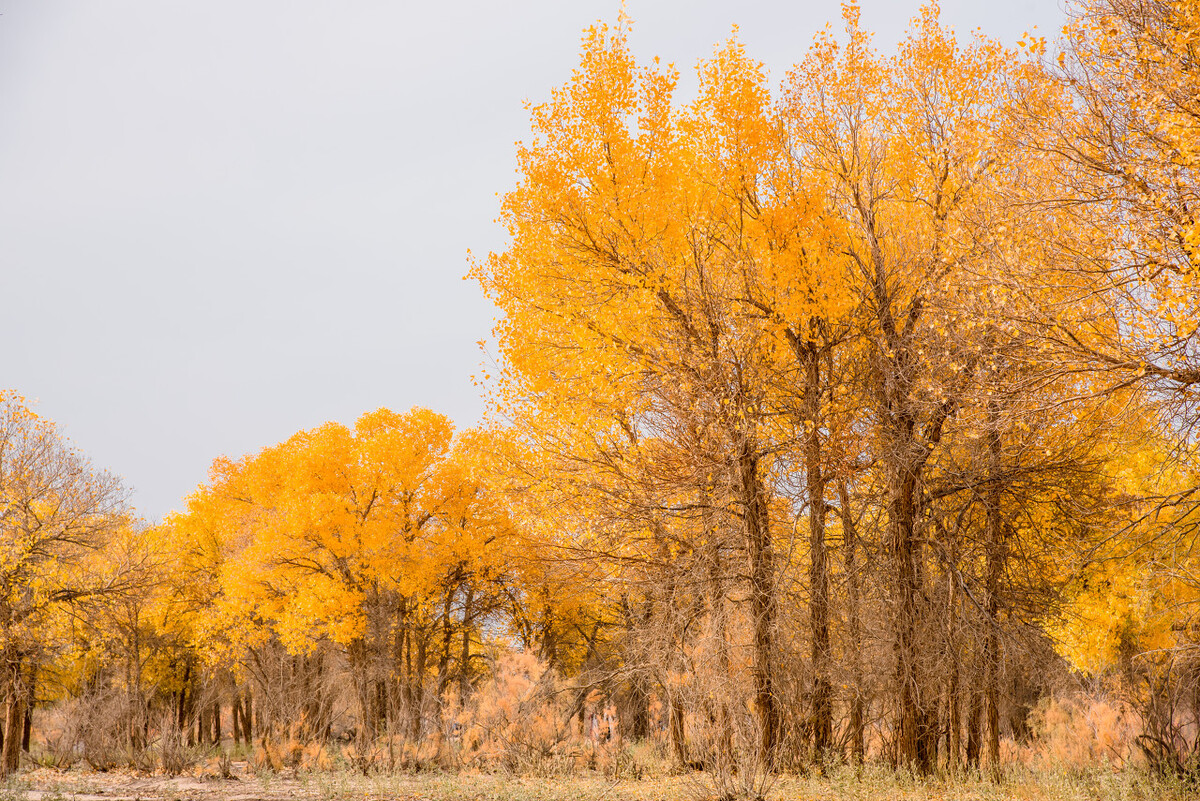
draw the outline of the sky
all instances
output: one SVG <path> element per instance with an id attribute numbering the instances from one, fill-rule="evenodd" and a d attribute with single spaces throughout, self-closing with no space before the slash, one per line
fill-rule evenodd
<path id="1" fill-rule="evenodd" d="M 371 408 L 427 406 L 468 427 L 484 413 L 484 402 L 472 379 L 491 356 L 476 343 L 489 337 L 496 311 L 466 275 L 469 255 L 504 249 L 504 232 L 496 222 L 500 195 L 515 185 L 515 144 L 529 133 L 525 101 L 541 102 L 569 77 L 577 61 L 581 30 L 595 20 L 616 20 L 619 3 L 588 0 L 390 2 L 359 0 L 0 0 L 0 387 L 14 389 L 59 426 L 96 465 L 122 477 L 138 512 L 152 522 L 182 505 L 217 456 L 248 454 L 331 419 L 348 424 Z M 840 20 L 837 0 L 628 0 L 632 47 L 639 60 L 657 56 L 680 67 L 685 97 L 694 65 L 739 26 L 739 37 L 777 83 L 822 26 Z M 1065 20 L 1057 0 L 943 0 L 942 18 L 962 35 L 976 28 L 1011 45 L 1030 28 L 1053 39 Z M 901 38 L 920 0 L 863 0 L 862 23 L 887 50 Z"/>

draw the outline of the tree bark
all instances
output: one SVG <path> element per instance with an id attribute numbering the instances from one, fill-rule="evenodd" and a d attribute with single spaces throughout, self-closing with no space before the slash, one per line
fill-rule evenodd
<path id="1" fill-rule="evenodd" d="M 809 507 L 810 553 L 809 577 L 811 598 L 810 608 L 811 652 L 813 671 L 812 711 L 814 755 L 820 765 L 826 761 L 832 738 L 832 685 L 830 677 L 829 582 L 825 525 L 826 515 L 825 490 L 820 433 L 821 419 L 821 380 L 819 352 L 814 344 L 809 343 L 802 352 L 805 369 L 804 402 L 804 440 L 806 485 Z"/>
<path id="2" fill-rule="evenodd" d="M 241 744 L 243 739 L 241 723 L 242 705 L 240 692 L 235 691 L 231 707 L 231 719 L 232 735 L 235 745 Z"/>
<path id="3" fill-rule="evenodd" d="M 359 718 L 358 740 L 362 743 L 368 743 L 374 741 L 378 735 L 373 707 L 373 697 L 374 683 L 368 674 L 368 660 L 367 647 L 364 639 L 360 637 L 352 642 L 347 650 L 349 665 L 358 708 Z"/>
<path id="4" fill-rule="evenodd" d="M 36 703 L 36 684 L 38 667 L 35 663 L 29 674 L 28 684 L 26 690 L 26 700 L 21 743 L 21 749 L 27 754 L 30 750 L 32 727 L 32 718 Z"/>
<path id="5" fill-rule="evenodd" d="M 465 704 L 472 691 L 471 676 L 471 630 L 470 625 L 473 614 L 474 589 L 469 583 L 465 590 L 463 609 L 462 630 L 462 637 L 459 664 L 460 702 Z"/>
<path id="6" fill-rule="evenodd" d="M 998 776 L 1000 768 L 999 727 L 1000 662 L 999 619 L 1000 584 L 1005 566 L 1005 540 L 1000 506 L 1002 490 L 1000 483 L 1001 442 L 999 428 L 999 407 L 993 400 L 988 406 L 988 428 L 989 486 L 987 491 L 986 534 L 987 550 L 985 588 L 987 621 L 984 648 L 984 685 L 988 765 L 994 776 Z"/>
<path id="7" fill-rule="evenodd" d="M 732 674 L 732 666 L 727 629 L 726 591 L 722 574 L 720 543 L 707 508 L 711 500 L 706 491 L 703 501 L 705 505 L 704 526 L 709 558 L 709 577 L 710 611 L 716 644 L 719 675 L 727 680 Z M 718 751 L 727 757 L 733 754 L 733 740 L 731 702 L 727 691 L 717 697 Z"/>
<path id="8" fill-rule="evenodd" d="M 960 685 L 960 667 L 958 653 L 958 581 L 956 572 L 958 555 L 956 534 L 950 534 L 948 545 L 948 564 L 946 568 L 947 586 L 946 615 L 946 648 L 950 663 L 947 677 L 946 700 L 946 725 L 947 769 L 953 775 L 958 772 L 961 752 Z"/>
<path id="9" fill-rule="evenodd" d="M 243 737 L 247 743 L 251 742 L 254 735 L 254 729 L 253 702 L 251 693 L 248 689 L 244 694 L 242 712 L 243 716 L 242 721 L 242 725 Z"/>
<path id="10" fill-rule="evenodd" d="M 685 733 L 684 710 L 682 702 L 677 693 L 673 693 L 670 698 L 669 723 L 669 736 L 673 757 L 678 767 L 687 767 L 689 763 Z"/>
<path id="11" fill-rule="evenodd" d="M 750 574 L 750 593 L 753 635 L 751 671 L 754 685 L 754 703 L 759 729 L 759 758 L 769 769 L 775 766 L 779 724 L 774 692 L 773 671 L 774 632 L 777 603 L 774 581 L 773 549 L 766 500 L 760 482 L 758 457 L 750 451 L 747 443 L 743 443 L 739 457 L 739 469 L 745 507 L 745 526 Z"/>
<path id="12" fill-rule="evenodd" d="M 980 760 L 982 741 L 982 733 L 981 729 L 983 705 L 982 694 L 973 687 L 968 690 L 969 698 L 967 726 L 966 762 L 968 766 L 978 769 L 980 765 Z"/>
<path id="13" fill-rule="evenodd" d="M 6 711 L 5 734 L 0 762 L 0 775 L 7 776 L 19 769 L 22 738 L 19 733 L 23 729 L 25 712 L 25 696 L 24 688 L 20 686 L 19 679 L 14 679 L 10 687 Z"/>
<path id="14" fill-rule="evenodd" d="M 865 757 L 862 649 L 862 640 L 860 616 L 860 590 L 857 563 L 857 533 L 846 482 L 844 478 L 838 482 L 839 501 L 841 506 L 847 587 L 847 621 L 848 649 L 850 653 L 851 691 L 849 718 L 849 742 L 852 761 L 861 764 Z"/>
<path id="15" fill-rule="evenodd" d="M 416 657 L 410 677 L 412 688 L 412 709 L 410 723 L 410 738 L 413 742 L 417 742 L 421 739 L 423 719 L 424 687 L 423 679 L 427 660 L 427 637 L 423 636 L 419 638 Z"/>
<path id="16" fill-rule="evenodd" d="M 928 772 L 928 765 L 921 763 L 920 742 L 924 717 L 920 692 L 924 677 L 920 669 L 917 639 L 918 607 L 920 589 L 915 561 L 917 557 L 914 533 L 916 477 L 910 470 L 899 469 L 889 506 L 889 525 L 891 529 L 891 548 L 895 563 L 895 586 L 896 598 L 895 629 L 896 677 L 899 702 L 897 733 L 897 760 L 899 765 L 917 768 L 922 772 Z"/>

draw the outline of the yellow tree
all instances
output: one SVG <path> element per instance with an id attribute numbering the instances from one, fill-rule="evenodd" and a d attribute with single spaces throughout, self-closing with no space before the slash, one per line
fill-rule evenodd
<path id="1" fill-rule="evenodd" d="M 886 495 L 888 577 L 895 658 L 897 761 L 929 771 L 936 754 L 937 692 L 928 650 L 922 647 L 931 614 L 924 600 L 926 540 L 922 530 L 931 469 L 962 406 L 977 393 L 981 370 L 995 357 L 996 321 L 1002 315 L 989 288 L 1002 283 L 1016 251 L 1011 242 L 1037 241 L 1038 231 L 1014 212 L 1002 189 L 1024 170 L 1023 155 L 1012 143 L 1006 127 L 1016 97 L 1040 90 L 1040 76 L 1032 63 L 982 37 L 962 45 L 939 22 L 937 6 L 925 6 L 895 56 L 886 59 L 873 52 L 855 6 L 845 7 L 848 41 L 840 46 L 828 33 L 820 37 L 803 63 L 790 75 L 786 111 L 797 157 L 806 170 L 824 178 L 827 214 L 837 219 L 838 249 L 852 264 L 865 369 L 861 398 L 870 412 L 869 451 L 878 465 Z"/>
<path id="2" fill-rule="evenodd" d="M 1144 527 L 1132 524 L 1119 539 L 1132 555 L 1126 572 L 1186 576 L 1200 501 L 1195 475 L 1200 374 L 1200 229 L 1197 214 L 1200 202 L 1200 68 L 1200 6 L 1193 0 L 1089 0 L 1071 5 L 1073 16 L 1065 31 L 1064 51 L 1050 70 L 1072 102 L 1028 114 L 1026 143 L 1052 156 L 1058 180 L 1054 197 L 1068 199 L 1057 207 L 1075 212 L 1070 222 L 1046 241 L 1056 252 L 1052 282 L 1071 291 L 1050 296 L 1034 317 L 1050 357 L 1090 374 L 1097 391 L 1124 392 L 1130 385 L 1144 391 L 1157 407 L 1162 443 L 1159 482 L 1134 482 L 1143 493 L 1144 524 L 1155 533 L 1151 541 Z M 1170 706 L 1179 687 L 1176 659 L 1195 647 L 1195 638 L 1182 634 L 1178 647 L 1158 651 L 1171 657 L 1162 662 L 1150 656 L 1138 661 L 1165 695 L 1145 703 Z M 1169 748 L 1153 756 L 1160 767 L 1174 768 L 1180 754 Z M 1185 592 L 1179 604 L 1181 633 L 1187 630 Z M 1148 731 L 1148 735 L 1168 743 L 1174 738 Z M 1081 318 L 1079 304 L 1096 311 Z M 1156 662 L 1167 671 L 1151 676 Z"/>
<path id="3" fill-rule="evenodd" d="M 367 740 L 406 714 L 405 734 L 421 737 L 427 673 L 436 664 L 435 703 L 440 714 L 443 694 L 456 674 L 466 692 L 485 619 L 501 605 L 498 586 L 508 579 L 506 554 L 513 530 L 503 509 L 490 495 L 485 456 L 492 443 L 486 432 L 466 432 L 455 439 L 449 419 L 423 408 L 400 414 L 382 409 L 362 415 L 352 429 L 331 422 L 239 461 L 217 460 L 211 484 L 190 497 L 187 512 L 168 521 L 206 577 L 209 598 L 197 623 L 198 641 L 217 663 L 259 663 L 261 650 L 277 643 L 298 661 L 294 671 L 299 690 L 298 712 L 309 736 L 327 737 L 333 711 L 324 676 L 337 667 L 324 657 L 339 654 L 347 660 L 357 703 L 360 735 Z"/>
<path id="4" fill-rule="evenodd" d="M 90 559 L 126 521 L 123 491 L 114 477 L 98 471 L 58 433 L 53 424 L 30 410 L 18 394 L 0 390 L 0 654 L 7 705 L 0 773 L 6 774 L 18 768 L 31 667 L 42 652 L 55 645 L 47 639 L 62 629 L 57 619 L 67 607 L 89 597 L 115 588 L 90 570 Z"/>
<path id="5" fill-rule="evenodd" d="M 1093 246 L 1066 264 L 1088 270 L 1095 280 L 1103 280 L 1112 312 L 1123 323 L 1117 329 L 1054 331 L 1056 341 L 1085 353 L 1100 366 L 1117 372 L 1116 382 L 1139 378 L 1161 391 L 1179 412 L 1182 434 L 1190 435 L 1198 417 L 1193 387 L 1200 382 L 1196 321 L 1200 316 L 1200 182 L 1200 70 L 1196 58 L 1200 45 L 1200 6 L 1193 0 L 1097 0 L 1075 4 L 1073 22 L 1066 28 L 1066 51 L 1059 59 L 1061 81 L 1076 101 L 1039 132 L 1046 146 L 1060 156 L 1067 191 L 1088 209 L 1078 225 L 1091 233 Z"/>
<path id="6" fill-rule="evenodd" d="M 779 741 L 780 712 L 774 686 L 779 567 L 773 531 L 785 521 L 771 511 L 777 483 L 799 463 L 807 478 L 801 504 L 809 509 L 812 655 L 817 668 L 814 695 L 818 752 L 830 743 L 829 600 L 826 542 L 826 453 L 834 381 L 834 353 L 851 333 L 850 316 L 859 299 L 850 290 L 851 262 L 840 253 L 838 220 L 824 214 L 826 175 L 795 157 L 798 131 L 774 106 L 761 67 L 733 40 L 698 67 L 701 94 L 685 108 L 673 103 L 674 71 L 637 67 L 626 46 L 624 27 L 588 30 L 579 71 L 547 104 L 533 108 L 534 139 L 519 151 L 523 181 L 504 201 L 512 245 L 472 271 L 507 314 L 496 330 L 507 362 L 499 384 L 500 402 L 538 445 L 558 457 L 559 480 L 625 511 L 630 537 L 672 526 L 691 531 L 739 530 L 739 549 L 748 561 L 752 675 L 762 758 L 771 760 Z"/>
<path id="7" fill-rule="evenodd" d="M 767 168 L 783 153 L 782 126 L 773 117 L 761 67 L 732 42 L 700 66 L 701 96 L 685 110 L 673 106 L 674 72 L 655 68 L 639 70 L 628 52 L 625 29 L 598 26 L 585 35 L 581 68 L 548 104 L 532 109 L 534 140 L 518 151 L 523 181 L 505 200 L 504 213 L 513 244 L 472 271 L 507 315 L 497 330 L 507 364 L 498 389 L 502 401 L 539 446 L 560 457 L 560 479 L 633 508 L 650 533 L 708 508 L 722 524 L 739 527 L 749 578 L 753 690 L 762 759 L 772 760 L 778 742 L 780 713 L 773 683 L 778 597 L 770 486 L 776 458 L 768 375 L 784 342 L 773 304 L 803 258 L 795 241 L 813 212 L 807 204 L 772 210 Z M 663 453 L 671 453 L 677 473 L 653 469 Z M 771 240 L 766 218 L 792 243 Z M 768 254 L 776 244 L 790 249 L 777 263 Z M 727 488 L 730 498 L 714 497 L 715 487 Z"/>

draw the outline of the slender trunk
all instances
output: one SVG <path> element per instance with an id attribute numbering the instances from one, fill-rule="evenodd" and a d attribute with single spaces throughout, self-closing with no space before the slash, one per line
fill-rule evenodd
<path id="1" fill-rule="evenodd" d="M 24 717 L 21 744 L 21 750 L 29 754 L 31 737 L 33 706 L 32 701 L 27 701 Z"/>
<path id="2" fill-rule="evenodd" d="M 399 601 L 393 641 L 393 673 L 399 685 L 399 692 L 392 694 L 398 709 L 389 711 L 399 720 L 410 713 L 412 704 L 412 695 L 409 677 L 411 670 L 411 655 L 408 651 L 410 636 L 408 630 L 407 599 L 401 597 Z M 403 726 L 402 731 L 407 731 L 407 726 Z"/>
<path id="3" fill-rule="evenodd" d="M 221 715 L 221 708 L 220 699 L 214 701 L 212 709 L 212 736 L 214 744 L 219 745 L 223 738 Z"/>
<path id="4" fill-rule="evenodd" d="M 191 739 L 190 726 L 188 726 L 188 706 L 187 702 L 189 693 L 191 668 L 190 664 L 185 664 L 183 678 L 181 686 L 177 696 L 176 723 L 177 727 L 180 732 L 187 730 L 189 733 L 189 745 L 192 745 Z"/>
<path id="5" fill-rule="evenodd" d="M 427 637 L 423 636 L 419 640 L 411 679 L 413 686 L 413 708 L 410 726 L 410 737 L 415 742 L 420 740 L 422 733 L 424 695 L 424 683 L 423 678 L 425 673 L 427 658 Z"/>
<path id="6" fill-rule="evenodd" d="M 460 702 L 465 704 L 472 691 L 471 676 L 471 629 L 470 625 L 473 613 L 472 608 L 474 597 L 474 588 L 468 584 L 465 591 L 463 610 L 462 629 L 462 638 L 459 662 Z"/>
<path id="7" fill-rule="evenodd" d="M 825 491 L 820 434 L 821 419 L 820 360 L 814 345 L 810 344 L 804 352 L 806 365 L 804 396 L 805 415 L 805 434 L 804 439 L 806 486 L 809 504 L 810 552 L 809 576 L 811 597 L 810 614 L 813 676 L 812 717 L 813 724 L 814 755 L 818 763 L 825 763 L 832 738 L 832 684 L 830 678 L 829 585 L 825 524 L 826 514 Z"/>
<path id="8" fill-rule="evenodd" d="M 632 717 L 630 733 L 633 740 L 643 740 L 649 736 L 650 725 L 649 704 L 649 695 L 646 691 L 641 677 L 635 676 L 632 680 L 630 691 L 630 705 L 632 709 Z"/>
<path id="9" fill-rule="evenodd" d="M 947 651 L 950 662 L 947 681 L 947 768 L 952 775 L 958 772 L 961 747 L 961 729 L 959 695 L 960 669 L 958 655 L 958 632 L 957 628 L 958 586 L 956 573 L 957 565 L 957 540 L 952 538 L 949 543 L 949 564 L 947 568 L 947 606 L 946 610 L 947 630 Z"/>
<path id="10" fill-rule="evenodd" d="M 897 729 L 897 761 L 899 765 L 914 767 L 926 773 L 929 767 L 920 762 L 920 742 L 923 714 L 920 692 L 923 677 L 920 669 L 917 638 L 918 622 L 919 577 L 916 567 L 916 546 L 914 533 L 916 477 L 911 470 L 898 469 L 889 505 L 889 519 L 891 548 L 895 563 L 896 616 L 895 623 L 896 678 L 899 699 Z"/>
<path id="11" fill-rule="evenodd" d="M 29 671 L 26 692 L 26 698 L 21 741 L 21 749 L 27 754 L 30 750 L 33 714 L 36 704 L 36 683 L 39 666 L 35 663 Z"/>
<path id="12" fill-rule="evenodd" d="M 438 664 L 438 674 L 436 696 L 436 707 L 437 731 L 442 731 L 444 707 L 446 702 L 445 693 L 451 679 L 450 667 L 453 631 L 451 618 L 452 600 L 456 589 L 452 587 L 447 590 L 444 602 L 442 618 L 442 646 Z"/>
<path id="13" fill-rule="evenodd" d="M 682 701 L 675 692 L 670 698 L 669 731 L 671 749 L 675 763 L 680 767 L 687 767 L 689 762 L 685 736 L 684 711 Z"/>
<path id="14" fill-rule="evenodd" d="M 554 628 L 554 619 L 551 605 L 548 601 L 543 608 L 541 618 L 541 633 L 540 654 L 541 658 L 546 664 L 548 669 L 558 669 L 559 656 L 558 651 L 558 638 Z M 550 589 L 543 587 L 543 591 L 548 593 Z"/>
<path id="15" fill-rule="evenodd" d="M 252 739 L 254 734 L 253 721 L 253 709 L 252 696 L 249 690 L 244 693 L 243 708 L 242 730 L 244 739 L 248 744 Z"/>
<path id="16" fill-rule="evenodd" d="M 231 710 L 231 717 L 232 735 L 235 745 L 241 744 L 243 739 L 242 734 L 241 722 L 242 706 L 240 693 L 235 691 L 232 701 Z"/>
<path id="17" fill-rule="evenodd" d="M 139 742 L 139 716 L 136 711 L 137 707 L 135 671 L 135 662 L 137 658 L 132 647 L 126 655 L 125 664 L 125 681 L 126 703 L 124 726 L 128 740 L 128 745 L 133 749 L 140 750 L 141 746 Z"/>
<path id="18" fill-rule="evenodd" d="M 386 731 L 388 720 L 388 708 L 390 704 L 387 683 L 381 679 L 375 679 L 373 689 L 373 708 L 372 713 L 374 717 L 376 729 L 380 731 Z"/>
<path id="19" fill-rule="evenodd" d="M 710 516 L 706 510 L 704 517 L 705 534 L 708 540 L 709 560 L 709 586 L 711 613 L 713 621 L 713 635 L 716 640 L 717 660 L 720 677 L 731 677 L 732 668 L 727 629 L 726 595 L 722 573 L 720 542 L 712 525 Z M 733 731 L 731 711 L 731 701 L 726 691 L 717 698 L 718 753 L 725 758 L 733 754 Z"/>
<path id="20" fill-rule="evenodd" d="M 966 761 L 968 766 L 978 769 L 980 765 L 980 759 L 982 740 L 982 733 L 981 728 L 983 704 L 982 699 L 982 694 L 973 688 L 968 689 L 969 695 L 967 725 Z"/>
<path id="21" fill-rule="evenodd" d="M 766 767 L 774 767 L 779 727 L 773 679 L 773 642 L 777 602 L 774 583 L 773 550 L 765 492 L 760 483 L 758 459 L 744 443 L 738 460 L 745 511 L 745 525 L 751 584 L 750 592 L 753 638 L 751 671 L 754 685 L 754 704 L 759 726 L 759 758 Z"/>
<path id="22" fill-rule="evenodd" d="M 372 696 L 373 684 L 370 680 L 367 669 L 367 650 L 365 641 L 360 638 L 351 643 L 347 651 L 353 686 L 355 690 L 359 716 L 358 740 L 365 743 L 374 741 L 378 735 L 375 718 L 372 712 Z"/>
<path id="23" fill-rule="evenodd" d="M 857 565 L 857 533 L 846 482 L 843 478 L 838 483 L 839 500 L 841 507 L 848 595 L 847 624 L 848 647 L 850 652 L 851 692 L 850 704 L 849 739 L 852 761 L 861 764 L 865 757 L 864 714 L 863 694 L 862 638 L 860 616 L 860 581 Z"/>
<path id="24" fill-rule="evenodd" d="M 999 608 L 1000 584 L 1005 566 L 1005 544 L 1000 505 L 1002 488 L 1000 482 L 1001 442 L 999 428 L 999 407 L 993 400 L 988 406 L 988 425 L 989 486 L 987 494 L 987 511 L 986 528 L 987 556 L 985 586 L 987 620 L 984 647 L 984 685 L 988 764 L 993 776 L 998 776 L 1000 768 L 999 732 L 1000 655 L 999 627 Z"/>

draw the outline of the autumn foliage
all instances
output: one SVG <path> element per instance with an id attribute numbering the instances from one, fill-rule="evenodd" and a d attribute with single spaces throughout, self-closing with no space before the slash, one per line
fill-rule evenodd
<path id="1" fill-rule="evenodd" d="M 586 30 L 578 70 L 544 103 L 530 106 L 531 136 L 517 149 L 519 181 L 502 202 L 508 247 L 472 263 L 470 274 L 497 305 L 498 370 L 487 380 L 492 421 L 462 432 L 433 410 L 366 412 L 350 427 L 332 422 L 240 459 L 219 458 L 181 511 L 150 527 L 129 518 L 113 479 L 95 472 L 14 394 L 0 396 L 0 461 L 6 770 L 15 769 L 32 708 L 85 711 L 105 725 L 47 732 L 42 750 L 68 760 L 76 738 L 96 765 L 124 758 L 171 771 L 186 748 L 242 743 L 264 768 L 329 766 L 332 754 L 362 770 L 432 765 L 522 770 L 627 769 L 629 744 L 651 742 L 676 770 L 708 769 L 724 797 L 754 793 L 773 772 L 872 760 L 921 773 L 982 770 L 998 778 L 1013 759 L 1079 764 L 1113 756 L 1169 774 L 1200 776 L 1200 586 L 1197 582 L 1200 204 L 1200 6 L 1193 0 L 1095 0 L 1076 6 L 1059 42 L 1028 36 L 1012 50 L 980 34 L 961 41 L 927 5 L 892 55 L 876 50 L 854 4 L 843 6 L 843 30 L 819 33 L 777 89 L 735 36 L 698 63 L 696 96 L 678 99 L 675 67 L 634 60 L 628 19 Z"/>

